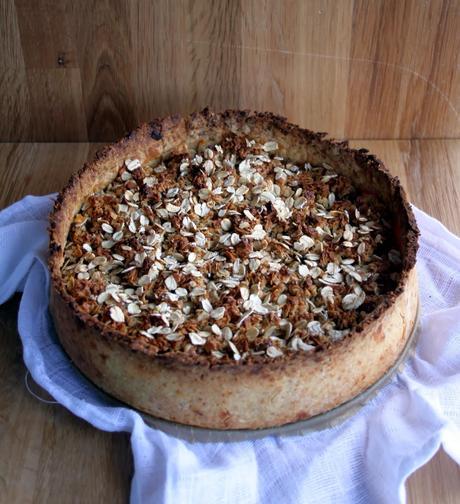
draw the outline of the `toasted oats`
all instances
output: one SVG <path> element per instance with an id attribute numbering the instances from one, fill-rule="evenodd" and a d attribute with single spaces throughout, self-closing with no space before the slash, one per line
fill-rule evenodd
<path id="1" fill-rule="evenodd" d="M 330 329 L 328 332 L 329 337 L 333 342 L 342 340 L 350 331 L 348 330 L 338 330 Z"/>
<path id="2" fill-rule="evenodd" d="M 246 208 L 243 212 L 246 217 L 250 220 L 255 220 L 255 218 L 253 214 L 247 209 Z"/>
<path id="3" fill-rule="evenodd" d="M 312 278 L 316 279 L 322 275 L 323 273 L 323 272 L 320 267 L 315 266 L 310 270 L 310 274 Z"/>
<path id="4" fill-rule="evenodd" d="M 278 297 L 277 302 L 277 304 L 280 306 L 282 306 L 286 304 L 288 297 L 286 296 L 288 295 L 282 294 Z"/>
<path id="5" fill-rule="evenodd" d="M 149 339 L 154 339 L 154 335 L 151 334 L 147 331 L 141 330 L 138 332 Z"/>
<path id="6" fill-rule="evenodd" d="M 222 318 L 225 314 L 225 307 L 219 307 L 214 309 L 210 312 L 210 316 L 215 319 L 218 320 Z"/>
<path id="7" fill-rule="evenodd" d="M 302 235 L 299 240 L 294 243 L 294 249 L 300 252 L 304 252 L 313 247 L 314 247 L 315 243 L 313 239 L 310 237 L 306 235 Z"/>
<path id="8" fill-rule="evenodd" d="M 222 335 L 226 341 L 230 341 L 232 339 L 233 335 L 233 333 L 229 326 L 227 326 L 222 329 Z"/>
<path id="9" fill-rule="evenodd" d="M 272 358 L 277 358 L 283 356 L 283 351 L 278 348 L 274 346 L 268 346 L 266 350 L 267 355 Z"/>
<path id="10" fill-rule="evenodd" d="M 326 286 L 321 289 L 321 295 L 325 303 L 328 304 L 326 303 L 334 304 L 334 295 L 333 288 L 329 286 Z"/>
<path id="11" fill-rule="evenodd" d="M 240 288 L 240 294 L 243 300 L 248 300 L 249 298 L 250 292 L 248 288 L 244 286 L 243 286 L 241 287 Z"/>
<path id="12" fill-rule="evenodd" d="M 222 331 L 218 325 L 216 324 L 212 324 L 211 329 L 212 333 L 216 335 L 216 336 L 220 336 L 222 335 Z"/>
<path id="13" fill-rule="evenodd" d="M 255 240 L 263 240 L 266 236 L 266 232 L 261 224 L 256 224 L 251 234 L 247 235 L 248 238 L 251 238 Z"/>
<path id="14" fill-rule="evenodd" d="M 120 307 L 119 307 L 115 305 L 110 308 L 110 316 L 112 320 L 118 323 L 122 323 L 125 322 L 125 317 L 123 312 Z"/>
<path id="15" fill-rule="evenodd" d="M 134 160 L 128 159 L 125 161 L 125 165 L 129 172 L 130 171 L 131 172 L 141 167 L 141 164 L 139 160 L 137 159 L 132 159 Z"/>
<path id="16" fill-rule="evenodd" d="M 171 332 L 173 333 L 170 333 L 165 336 L 168 341 L 178 341 L 184 338 L 184 336 L 176 332 Z"/>
<path id="17" fill-rule="evenodd" d="M 363 282 L 363 278 L 362 277 L 359 273 L 354 270 L 350 269 L 347 269 L 347 274 L 355 280 L 360 283 Z"/>
<path id="18" fill-rule="evenodd" d="M 97 296 L 97 303 L 99 304 L 103 304 L 108 300 L 111 298 L 110 293 L 104 291 Z"/>
<path id="19" fill-rule="evenodd" d="M 303 351 L 306 352 L 310 351 L 315 349 L 315 346 L 310 344 L 308 344 L 299 339 L 298 344 L 298 348 Z"/>
<path id="20" fill-rule="evenodd" d="M 194 211 L 197 216 L 201 217 L 205 217 L 210 211 L 206 203 L 198 203 L 194 205 Z"/>
<path id="21" fill-rule="evenodd" d="M 224 218 L 221 222 L 221 226 L 224 231 L 228 231 L 230 230 L 232 225 L 230 219 L 226 218 Z"/>
<path id="22" fill-rule="evenodd" d="M 343 234 L 343 239 L 346 241 L 350 241 L 350 243 L 353 239 L 353 232 L 352 227 L 348 224 L 345 225 L 345 230 Z"/>
<path id="23" fill-rule="evenodd" d="M 213 309 L 212 305 L 208 299 L 202 299 L 201 302 L 202 307 L 205 312 L 210 313 L 214 310 Z"/>
<path id="24" fill-rule="evenodd" d="M 129 314 L 134 315 L 141 313 L 141 310 L 138 304 L 134 303 L 129 303 L 127 307 L 127 308 Z"/>
<path id="25" fill-rule="evenodd" d="M 362 290 L 359 292 L 353 292 L 348 294 L 343 297 L 342 302 L 342 307 L 347 311 L 354 310 L 358 308 L 365 300 L 365 294 Z"/>
<path id="26" fill-rule="evenodd" d="M 334 205 L 336 198 L 334 193 L 330 193 L 328 196 L 328 208 L 330 209 Z"/>
<path id="27" fill-rule="evenodd" d="M 112 235 L 112 240 L 116 242 L 121 241 L 123 237 L 123 233 L 121 230 L 116 232 Z"/>
<path id="28" fill-rule="evenodd" d="M 298 337 L 295 337 L 291 339 L 290 345 L 292 349 L 297 351 L 300 350 L 306 352 L 310 351 L 315 349 L 315 346 L 305 343 L 302 339 Z"/>
<path id="29" fill-rule="evenodd" d="M 246 335 L 249 341 L 254 341 L 257 337 L 259 334 L 259 330 L 257 327 L 253 326 L 252 326 L 247 329 Z"/>
<path id="30" fill-rule="evenodd" d="M 301 277 L 307 277 L 310 273 L 309 267 L 304 264 L 300 264 L 298 268 L 298 272 Z"/>
<path id="31" fill-rule="evenodd" d="M 112 320 L 126 322 L 129 335 L 137 333 L 149 338 L 148 344 L 157 345 L 156 335 L 163 335 L 176 351 L 192 351 L 219 359 L 245 360 L 260 356 L 275 358 L 292 351 L 312 351 L 320 344 L 343 339 L 366 314 L 358 309 L 366 300 L 373 308 L 382 296 L 380 275 L 397 280 L 402 254 L 393 249 L 384 257 L 375 254 L 379 244 L 386 241 L 391 227 L 367 201 L 363 205 L 354 193 L 348 201 L 340 195 L 349 182 L 326 165 L 294 164 L 278 154 L 278 142 L 271 140 L 262 145 L 244 136 L 244 149 L 232 148 L 231 138 L 219 145 L 204 146 L 180 160 L 178 177 L 176 159 L 172 168 L 167 158 L 157 166 L 129 158 L 112 184 L 86 201 L 75 218 L 73 231 L 78 247 L 66 246 L 63 270 L 71 294 L 76 280 L 99 285 L 89 301 L 98 317 L 105 317 L 108 309 Z M 159 325 L 148 329 L 153 318 L 159 318 Z M 104 255 L 94 257 L 100 246 Z"/>
<path id="32" fill-rule="evenodd" d="M 268 313 L 269 311 L 267 307 L 262 304 L 262 300 L 260 298 L 257 294 L 251 294 L 248 300 L 244 302 L 243 306 L 247 310 L 248 310 L 264 315 Z"/>
<path id="33" fill-rule="evenodd" d="M 316 321 L 309 321 L 307 325 L 307 329 L 311 335 L 320 335 L 322 332 L 322 328 L 320 322 Z"/>
<path id="34" fill-rule="evenodd" d="M 207 342 L 206 338 L 199 334 L 194 332 L 190 332 L 189 335 L 190 340 L 193 345 L 203 345 Z"/>
<path id="35" fill-rule="evenodd" d="M 102 266 L 106 264 L 107 262 L 107 258 L 104 256 L 98 256 L 94 258 L 90 264 L 92 264 L 95 266 Z"/>
<path id="36" fill-rule="evenodd" d="M 202 200 L 206 201 L 207 200 L 211 197 L 212 193 L 208 188 L 203 188 L 205 189 L 200 189 L 198 192 L 198 197 Z"/>
<path id="37" fill-rule="evenodd" d="M 169 275 L 165 280 L 165 285 L 168 290 L 173 291 L 177 289 L 177 283 L 174 277 L 175 276 Z"/>
<path id="38" fill-rule="evenodd" d="M 167 203 L 165 208 L 168 213 L 172 213 L 173 214 L 178 213 L 181 209 L 181 207 L 176 205 L 170 204 L 172 203 Z"/>
<path id="39" fill-rule="evenodd" d="M 272 152 L 277 150 L 278 148 L 278 143 L 274 141 L 268 141 L 270 142 L 266 142 L 263 146 L 263 150 L 266 152 Z"/>
<path id="40" fill-rule="evenodd" d="M 155 183 L 156 185 L 158 181 L 157 177 L 151 176 L 149 177 L 145 177 L 143 180 L 144 185 L 145 185 L 148 187 L 154 187 Z"/>
<path id="41" fill-rule="evenodd" d="M 286 203 L 280 198 L 276 198 L 273 202 L 273 206 L 276 212 L 279 219 L 283 221 L 287 220 L 291 217 L 292 213 Z"/>
<path id="42" fill-rule="evenodd" d="M 236 245 L 239 243 L 240 243 L 241 239 L 239 235 L 236 233 L 232 233 L 230 237 L 230 241 L 231 245 L 235 246 Z"/>
<path id="43" fill-rule="evenodd" d="M 228 344 L 234 355 L 233 356 L 234 359 L 236 360 L 240 360 L 241 356 L 239 351 L 236 346 L 232 341 L 228 341 Z"/>

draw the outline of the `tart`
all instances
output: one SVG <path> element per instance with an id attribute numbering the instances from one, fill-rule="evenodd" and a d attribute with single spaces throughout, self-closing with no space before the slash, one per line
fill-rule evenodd
<path id="1" fill-rule="evenodd" d="M 215 113 L 206 110 L 186 117 L 172 116 L 143 125 L 117 143 L 101 150 L 94 161 L 84 166 L 60 193 L 50 218 L 51 311 L 60 342 L 76 366 L 100 388 L 135 408 L 161 418 L 185 424 L 218 429 L 257 429 L 285 424 L 318 415 L 345 403 L 376 383 L 398 359 L 414 327 L 418 303 L 417 281 L 415 268 L 418 232 L 414 216 L 398 179 L 391 176 L 380 161 L 363 149 L 350 149 L 347 143 L 324 139 L 326 135 L 302 129 L 273 114 L 238 111 Z"/>

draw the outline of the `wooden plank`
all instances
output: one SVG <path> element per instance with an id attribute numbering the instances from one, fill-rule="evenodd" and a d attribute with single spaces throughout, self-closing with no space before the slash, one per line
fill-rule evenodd
<path id="1" fill-rule="evenodd" d="M 41 195 L 60 190 L 65 185 L 71 174 L 85 163 L 88 153 L 88 144 L 73 144 L 6 144 L 0 145 L 1 186 L 0 201 L 0 208 L 7 206 L 27 194 Z"/>
<path id="2" fill-rule="evenodd" d="M 412 189 L 413 202 L 441 221 L 456 234 L 460 235 L 459 205 L 460 199 L 460 150 L 458 141 L 452 140 L 433 140 L 429 141 L 413 141 L 406 172 L 408 183 Z"/>
<path id="3" fill-rule="evenodd" d="M 349 137 L 376 138 L 453 137 L 459 136 L 460 128 L 458 108 L 460 104 L 460 76 L 457 70 L 460 42 L 460 31 L 454 28 L 460 21 L 460 12 L 455 2 L 433 0 L 428 2 L 389 0 L 377 1 L 355 0 L 353 17 L 354 26 L 352 39 L 348 109 L 356 112 L 348 114 L 346 130 Z"/>
<path id="4" fill-rule="evenodd" d="M 390 171 L 401 179 L 410 196 L 411 201 L 421 209 L 438 219 L 453 232 L 460 236 L 459 203 L 460 199 L 460 141 L 453 139 L 441 140 L 385 141 L 357 140 L 350 143 L 355 147 L 365 147 L 382 159 Z"/>
<path id="5" fill-rule="evenodd" d="M 217 2 L 189 0 L 146 2 L 139 0 L 103 0 L 96 2 L 6 0 L 0 4 L 0 95 L 3 117 L 0 123 L 0 140 L 80 141 L 113 141 L 143 121 L 171 113 L 187 113 L 208 105 L 218 110 L 234 107 L 267 110 L 279 113 L 311 129 L 328 131 L 335 137 L 366 138 L 458 138 L 460 134 L 460 73 L 458 69 L 460 54 L 460 11 L 456 2 L 445 0 L 340 0 L 224 0 Z"/>
<path id="6" fill-rule="evenodd" d="M 355 148 L 366 148 L 384 162 L 385 166 L 389 170 L 391 174 L 397 176 L 401 181 L 408 194 L 409 198 L 412 199 L 411 186 L 408 182 L 406 174 L 406 168 L 411 150 L 411 142 L 408 140 L 396 140 L 392 141 L 378 140 L 369 140 L 359 140 L 351 141 L 350 145 Z"/>
<path id="7" fill-rule="evenodd" d="M 30 99 L 27 85 L 26 70 L 22 52 L 16 9 L 13 0 L 0 1 L 0 108 L 2 115 L 0 122 L 0 140 L 18 141 L 30 137 L 30 115 L 28 111 L 30 104 Z"/>
<path id="8" fill-rule="evenodd" d="M 70 138 L 79 141 L 87 140 L 85 112 L 83 108 L 82 89 L 79 69 L 69 68 L 60 68 L 43 70 L 31 68 L 27 70 L 27 83 L 31 99 L 30 116 L 30 126 L 34 139 L 38 141 L 47 141 L 50 136 L 57 141 L 65 140 Z"/>
<path id="9" fill-rule="evenodd" d="M 0 307 L 0 331 L 3 343 L 0 359 L 0 451 L 3 455 L 0 459 L 0 502 L 32 504 L 55 502 L 63 503 L 80 502 L 94 503 L 98 502 L 127 503 L 130 490 L 130 481 L 133 470 L 128 434 L 104 433 L 95 429 L 60 406 L 44 404 L 30 395 L 24 386 L 25 368 L 22 359 L 22 350 L 16 327 L 16 317 L 19 301 L 18 296 Z"/>
<path id="10" fill-rule="evenodd" d="M 168 2 L 162 1 L 157 2 L 154 10 L 149 2 L 132 2 L 131 7 L 132 31 L 133 59 L 136 70 L 133 74 L 133 85 L 136 107 L 136 120 L 145 122 L 157 117 L 180 111 L 188 112 L 193 110 L 196 91 L 192 84 L 192 77 L 195 66 L 195 57 L 192 53 L 187 43 L 190 38 L 190 32 L 192 25 L 183 1 L 176 2 L 173 8 L 168 7 Z"/>
<path id="11" fill-rule="evenodd" d="M 124 434 L 109 434 L 94 429 L 59 406 L 40 403 L 29 395 L 24 386 L 25 368 L 22 361 L 21 348 L 16 328 L 16 315 L 18 302 L 17 298 L 0 307 L 0 332 L 4 343 L 0 359 L 0 452 L 10 456 L 0 458 L 0 501 L 5 502 L 110 502 L 126 502 L 133 470 L 128 437 Z M 401 178 L 415 204 L 437 217 L 452 230 L 459 232 L 458 188 L 459 182 L 460 140 L 386 141 L 357 140 L 352 144 L 357 147 L 366 147 L 384 161 L 391 172 Z M 92 158 L 99 145 L 91 144 L 4 144 L 0 146 L 0 208 L 30 193 L 43 194 L 58 190 L 65 182 L 88 158 Z M 436 502 L 457 503 L 460 495 L 460 468 L 448 457 L 441 451 L 431 461 L 412 476 L 407 483 L 408 502 L 420 504 Z"/>
<path id="12" fill-rule="evenodd" d="M 201 109 L 207 106 L 217 110 L 222 110 L 228 108 L 239 108 L 240 102 L 240 84 L 243 79 L 244 72 L 241 68 L 241 51 L 235 50 L 235 46 L 239 44 L 241 39 L 241 13 L 245 0 L 227 0 L 219 2 L 211 2 L 204 0 L 197 2 L 187 2 L 186 11 L 190 20 L 190 36 L 193 41 L 188 48 L 192 62 L 193 72 L 191 76 L 192 88 L 194 92 L 191 102 L 193 109 Z"/>
<path id="13" fill-rule="evenodd" d="M 171 2 L 158 2 L 154 10 L 149 3 L 134 4 L 131 11 L 132 21 L 131 26 L 135 27 L 132 31 L 133 50 L 136 68 L 134 76 L 137 110 L 139 121 L 147 121 L 155 117 L 177 112 L 190 112 L 210 106 L 216 109 L 238 107 L 239 101 L 239 81 L 241 76 L 239 51 L 235 51 L 232 46 L 240 41 L 240 1 L 227 1 L 215 2 L 186 0 L 175 4 L 175 8 L 171 8 Z"/>
<path id="14" fill-rule="evenodd" d="M 460 467 L 441 449 L 434 458 L 427 464 L 414 473 L 408 480 L 406 487 L 408 504 L 432 503 L 453 504 L 458 504 L 460 497 Z"/>
<path id="15" fill-rule="evenodd" d="M 51 138 L 56 141 L 86 141 L 88 137 L 80 71 L 75 48 L 75 40 L 70 29 L 72 20 L 69 15 L 69 2 L 30 2 L 19 0 L 16 3 L 18 18 L 18 26 L 26 72 L 25 82 L 30 96 L 30 107 L 22 112 L 29 117 L 29 136 L 38 141 L 46 141 Z"/>
<path id="16" fill-rule="evenodd" d="M 63 0 L 59 2 L 43 1 L 31 2 L 27 0 L 15 0 L 18 16 L 18 25 L 21 47 L 26 67 L 32 69 L 78 68 L 78 63 L 75 42 L 70 24 L 72 19 L 68 14 L 70 4 L 69 0 Z"/>
<path id="17" fill-rule="evenodd" d="M 3 343 L 3 350 L 0 354 L 0 452 L 11 456 L 0 458 L 0 502 L 38 503 L 53 502 L 107 502 L 120 503 L 128 501 L 131 477 L 133 469 L 128 435 L 104 433 L 95 429 L 60 406 L 43 404 L 29 394 L 24 386 L 25 371 L 16 320 L 19 298 L 17 297 L 0 307 L 0 331 Z M 0 208 L 30 193 L 38 195 L 59 190 L 67 180 L 87 159 L 91 159 L 100 146 L 96 144 L 2 144 L 0 148 L 0 186 L 3 190 L 0 196 Z M 50 398 L 36 386 L 35 391 L 44 398 Z"/>
<path id="18" fill-rule="evenodd" d="M 318 131 L 329 131 L 332 135 L 340 137 L 345 135 L 344 127 L 346 115 L 347 87 L 349 64 L 347 60 L 351 42 L 353 1 L 345 0 L 340 2 L 328 1 L 309 1 L 271 2 L 257 0 L 244 3 L 242 43 L 239 49 L 242 53 L 241 107 L 246 108 L 271 111 L 286 116 L 292 121 Z"/>
<path id="19" fill-rule="evenodd" d="M 131 31 L 130 2 L 122 1 L 103 0 L 96 2 L 70 2 L 68 15 L 71 20 L 72 33 L 77 51 L 78 64 L 81 72 L 83 103 L 86 114 L 87 136 L 92 141 L 110 141 L 121 136 L 135 127 L 138 123 L 135 113 L 135 98 L 132 81 L 137 69 L 133 64 L 134 56 L 131 41 Z M 150 4 L 153 10 L 156 4 Z"/>

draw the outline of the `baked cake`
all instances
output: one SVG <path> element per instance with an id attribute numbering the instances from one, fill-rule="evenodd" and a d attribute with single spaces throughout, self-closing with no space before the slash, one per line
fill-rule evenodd
<path id="1" fill-rule="evenodd" d="M 144 125 L 117 143 L 102 150 L 93 162 L 85 165 L 60 194 L 51 217 L 50 266 L 52 280 L 50 308 L 61 343 L 77 367 L 103 390 L 146 413 L 181 423 L 219 429 L 263 428 L 309 418 L 346 402 L 375 383 L 396 362 L 415 324 L 418 297 L 415 264 L 418 230 L 401 184 L 368 151 L 350 149 L 347 143 L 326 140 L 323 134 L 302 129 L 272 114 L 233 111 L 217 114 L 205 111 L 183 118 L 173 116 Z"/>

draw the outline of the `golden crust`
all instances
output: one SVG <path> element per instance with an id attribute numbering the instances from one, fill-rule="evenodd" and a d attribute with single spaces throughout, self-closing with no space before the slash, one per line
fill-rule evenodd
<path id="1" fill-rule="evenodd" d="M 217 429 L 255 429 L 280 425 L 308 418 L 331 409 L 351 399 L 375 383 L 394 363 L 402 351 L 415 323 L 418 298 L 416 272 L 414 268 L 410 274 L 404 291 L 381 317 L 368 325 L 367 329 L 326 350 L 314 353 L 296 353 L 292 359 L 276 359 L 262 364 L 224 365 L 207 368 L 206 363 L 183 361 L 175 362 L 170 358 L 150 358 L 147 354 L 133 351 L 115 341 L 103 338 L 95 327 L 85 326 L 56 292 L 52 291 L 51 310 L 61 342 L 72 360 L 83 373 L 107 392 L 138 409 L 162 418 L 186 424 Z"/>
<path id="2" fill-rule="evenodd" d="M 325 411 L 351 398 L 374 383 L 396 360 L 414 324 L 417 298 L 415 267 L 418 231 L 413 214 L 398 179 L 391 177 L 381 162 L 364 150 L 350 149 L 347 143 L 324 139 L 325 134 L 302 129 L 273 114 L 232 111 L 216 114 L 205 110 L 186 118 L 174 116 L 142 125 L 119 142 L 100 151 L 93 162 L 84 166 L 71 180 L 58 197 L 50 221 L 50 268 L 52 280 L 51 309 L 59 336 L 65 348 L 78 367 L 96 383 L 113 395 L 149 413 L 180 422 L 216 428 L 257 428 L 289 422 Z M 60 270 L 63 258 L 63 251 L 72 219 L 86 196 L 105 187 L 115 176 L 118 168 L 124 159 L 136 157 L 143 161 L 168 156 L 200 141 L 207 143 L 217 141 L 229 130 L 243 131 L 261 139 L 276 138 L 290 159 L 325 161 L 352 178 L 361 188 L 378 187 L 380 197 L 387 202 L 394 221 L 394 231 L 402 253 L 403 269 L 397 288 L 346 338 L 316 352 L 289 353 L 280 358 L 269 361 L 262 358 L 245 363 L 228 360 L 213 362 L 203 356 L 174 353 L 152 356 L 147 347 L 119 332 L 111 330 L 81 310 L 64 288 Z M 267 388 L 276 398 L 267 403 Z M 320 391 L 325 397 L 317 397 Z"/>

